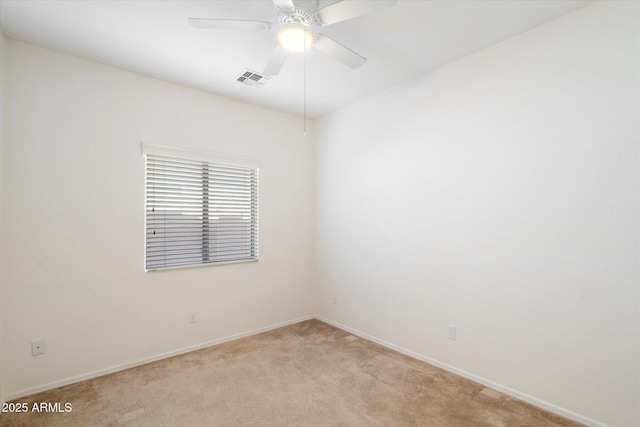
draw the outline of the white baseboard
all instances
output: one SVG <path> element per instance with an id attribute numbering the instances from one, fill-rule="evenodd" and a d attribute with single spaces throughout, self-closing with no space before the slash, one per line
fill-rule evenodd
<path id="1" fill-rule="evenodd" d="M 518 391 L 478 376 L 442 362 L 388 342 L 368 334 L 331 320 L 316 315 L 315 318 L 321 321 L 360 337 L 376 343 L 411 357 L 441 368 L 445 370 L 486 386 L 493 389 L 531 404 L 538 407 L 572 420 L 593 427 L 611 427 L 606 424 L 602 423 L 553 404 Z"/>
<path id="2" fill-rule="evenodd" d="M 36 393 L 95 378 L 109 374 L 171 357 L 187 353 L 219 344 L 258 334 L 315 318 L 312 314 L 303 317 L 236 334 L 168 352 L 163 353 L 138 360 L 87 373 L 37 386 L 10 393 L 2 397 L 4 401 L 9 401 Z"/>

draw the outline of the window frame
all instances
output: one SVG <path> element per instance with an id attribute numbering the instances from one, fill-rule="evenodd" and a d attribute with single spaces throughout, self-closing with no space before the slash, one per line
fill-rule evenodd
<path id="1" fill-rule="evenodd" d="M 189 148 L 177 147 L 141 142 L 141 152 L 143 159 L 144 183 L 144 201 L 143 205 L 144 215 L 143 240 L 144 250 L 144 272 L 150 272 L 189 268 L 213 266 L 243 263 L 258 262 L 260 253 L 259 249 L 260 243 L 259 235 L 260 211 L 260 191 L 259 176 L 260 162 L 258 158 Z M 256 174 L 256 224 L 256 258 L 207 262 L 147 268 L 147 204 L 148 200 L 147 185 L 147 155 L 206 163 L 210 165 L 222 167 L 235 167 L 253 169 Z"/>

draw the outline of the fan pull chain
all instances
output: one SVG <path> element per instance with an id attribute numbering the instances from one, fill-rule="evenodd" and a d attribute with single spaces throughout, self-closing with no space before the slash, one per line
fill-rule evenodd
<path id="1" fill-rule="evenodd" d="M 307 75 L 307 52 L 304 52 L 303 63 L 303 121 L 304 122 L 303 129 L 303 135 L 306 136 L 307 128 L 307 96 L 306 92 L 307 88 L 307 81 L 306 83 Z M 306 30 L 303 34 L 303 37 L 306 37 Z"/>

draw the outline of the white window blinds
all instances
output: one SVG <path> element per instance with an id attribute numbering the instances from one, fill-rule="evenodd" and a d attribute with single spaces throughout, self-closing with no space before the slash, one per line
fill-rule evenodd
<path id="1" fill-rule="evenodd" d="M 258 258 L 258 169 L 214 164 L 209 162 L 146 154 L 146 241 L 145 264 L 146 270 L 213 263 L 254 260 Z"/>

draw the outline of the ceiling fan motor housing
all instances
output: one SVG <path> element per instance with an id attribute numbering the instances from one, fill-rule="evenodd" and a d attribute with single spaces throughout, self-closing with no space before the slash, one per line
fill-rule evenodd
<path id="1" fill-rule="evenodd" d="M 287 25 L 294 24 L 301 25 L 306 27 L 310 27 L 313 22 L 313 18 L 309 13 L 302 9 L 296 8 L 286 11 L 282 11 L 279 15 L 278 20 L 281 25 Z"/>

